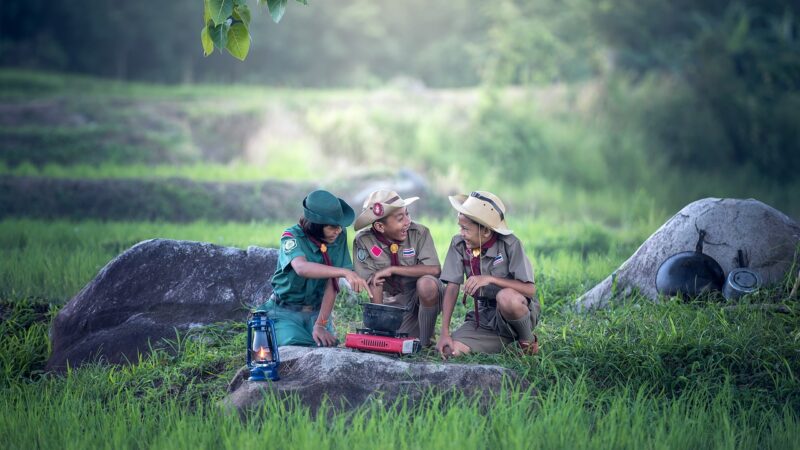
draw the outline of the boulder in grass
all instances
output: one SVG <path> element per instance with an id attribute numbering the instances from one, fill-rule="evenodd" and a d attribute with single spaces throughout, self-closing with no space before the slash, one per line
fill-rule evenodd
<path id="1" fill-rule="evenodd" d="M 139 243 L 110 261 L 94 279 L 61 309 L 54 321 L 52 329 L 52 354 L 47 364 L 47 370 L 59 370 L 97 360 L 113 363 L 136 361 L 139 354 L 147 354 L 151 345 L 158 345 L 163 338 L 174 339 L 177 332 L 226 320 L 245 321 L 249 310 L 272 292 L 268 282 L 277 264 L 277 250 L 250 246 L 247 250 L 196 242 L 154 239 Z"/>
<path id="2" fill-rule="evenodd" d="M 376 401 L 387 407 L 393 405 L 398 400 L 403 400 L 409 408 L 420 406 L 426 395 L 458 393 L 470 397 L 478 396 L 482 405 L 486 405 L 500 394 L 515 389 L 526 391 L 530 385 L 512 370 L 492 365 L 478 365 L 420 362 L 407 362 L 400 358 L 336 348 L 314 348 L 288 346 L 279 348 L 281 361 L 279 372 L 281 380 L 273 382 L 246 381 L 250 371 L 240 370 L 229 385 L 229 395 L 221 401 L 224 406 L 243 415 L 250 409 L 258 407 L 271 392 L 282 397 L 296 395 L 302 405 L 307 407 L 315 415 L 324 402 L 328 401 L 332 412 L 348 411 Z"/>
<path id="3" fill-rule="evenodd" d="M 748 256 L 748 268 L 759 274 L 766 287 L 784 281 L 791 267 L 798 262 L 800 243 L 800 225 L 781 212 L 757 200 L 706 198 L 687 205 L 663 225 L 640 246 L 638 250 L 611 275 L 578 299 L 575 305 L 578 310 L 584 311 L 609 306 L 613 298 L 625 298 L 636 292 L 652 300 L 658 299 L 655 281 L 658 268 L 669 257 L 680 252 L 693 251 L 698 240 L 698 230 L 706 230 L 703 253 L 712 257 L 720 264 L 726 277 L 731 270 L 738 268 L 738 251 L 743 250 Z"/>

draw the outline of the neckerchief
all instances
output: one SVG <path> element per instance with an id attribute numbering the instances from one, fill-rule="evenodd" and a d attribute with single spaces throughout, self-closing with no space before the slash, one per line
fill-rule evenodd
<path id="1" fill-rule="evenodd" d="M 399 266 L 399 259 L 398 254 L 399 248 L 399 244 L 387 238 L 381 233 L 371 229 L 371 233 L 373 234 L 377 241 L 389 248 L 389 252 L 390 256 L 391 266 Z M 386 280 L 395 292 L 400 290 L 398 286 L 394 276 L 393 276 Z"/>
<path id="2" fill-rule="evenodd" d="M 375 237 L 381 244 L 385 245 L 389 248 L 390 252 L 391 266 L 399 266 L 399 260 L 398 256 L 399 246 L 397 243 L 390 240 L 383 235 L 383 234 L 372 229 L 370 230 Z"/>
<path id="3" fill-rule="evenodd" d="M 319 241 L 312 237 L 307 235 L 308 239 L 317 246 L 322 254 L 324 263 L 329 266 L 333 266 L 332 262 L 327 252 L 327 245 Z M 334 290 L 337 295 L 339 292 L 339 287 L 338 282 L 336 278 L 330 278 Z"/>
<path id="4" fill-rule="evenodd" d="M 468 253 L 469 260 L 465 259 L 464 258 L 463 263 L 465 267 L 469 266 L 471 270 L 471 276 L 481 275 L 480 260 L 481 255 L 485 253 L 497 240 L 497 236 L 493 233 L 492 237 L 478 248 L 471 249 Z M 477 329 L 480 323 L 480 316 L 477 299 L 473 296 L 474 314 L 475 314 L 476 328 Z M 466 300 L 467 294 L 465 290 L 462 297 L 462 304 L 466 305 Z M 465 249 L 466 251 L 466 240 L 465 242 Z"/>

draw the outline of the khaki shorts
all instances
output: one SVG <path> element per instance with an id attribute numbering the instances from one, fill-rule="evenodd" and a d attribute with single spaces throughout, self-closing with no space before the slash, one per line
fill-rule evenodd
<path id="1" fill-rule="evenodd" d="M 420 304 L 416 289 L 411 291 L 402 293 L 392 297 L 384 298 L 383 303 L 387 305 L 402 307 L 411 306 L 409 310 L 405 312 L 402 323 L 397 332 L 406 333 L 411 337 L 419 337 L 419 319 L 418 319 Z M 430 275 L 425 275 L 419 278 L 429 278 L 437 283 L 437 287 L 439 292 L 437 309 L 440 313 L 442 309 L 442 301 L 444 293 L 444 283 L 437 278 Z"/>
<path id="2" fill-rule="evenodd" d="M 480 307 L 481 325 L 476 328 L 476 323 L 474 319 L 474 312 L 470 311 L 463 325 L 458 328 L 451 336 L 453 340 L 458 341 L 469 347 L 472 352 L 485 353 L 500 353 L 504 347 L 512 344 L 516 339 L 516 333 L 510 325 L 494 307 Z M 537 325 L 540 308 L 537 300 L 527 302 L 533 328 Z"/>

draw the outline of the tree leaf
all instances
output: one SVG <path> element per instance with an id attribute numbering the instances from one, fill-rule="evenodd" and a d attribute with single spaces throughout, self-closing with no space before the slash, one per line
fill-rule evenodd
<path id="1" fill-rule="evenodd" d="M 214 43 L 209 34 L 208 28 L 207 26 L 202 28 L 201 35 L 201 41 L 203 48 L 204 52 L 204 56 L 208 56 L 213 53 L 214 47 Z"/>
<path id="2" fill-rule="evenodd" d="M 274 22 L 277 23 L 280 21 L 285 12 L 286 6 L 288 0 L 267 0 L 267 5 L 271 16 Z"/>
<path id="3" fill-rule="evenodd" d="M 247 5 L 240 5 L 233 9 L 233 17 L 235 20 L 239 20 L 243 22 L 244 26 L 249 30 L 249 26 L 251 19 L 251 13 Z"/>
<path id="4" fill-rule="evenodd" d="M 221 24 L 230 17 L 233 11 L 233 0 L 207 0 L 211 17 L 211 18 L 216 26 Z"/>
<path id="5" fill-rule="evenodd" d="M 214 44 L 218 48 L 222 49 L 227 47 L 228 34 L 230 27 L 229 23 L 227 21 L 222 24 L 210 27 L 208 33 Z"/>
<path id="6" fill-rule="evenodd" d="M 246 27 L 241 23 L 235 23 L 230 29 L 228 33 L 227 44 L 226 48 L 233 56 L 240 60 L 244 60 L 249 52 L 250 44 L 250 36 Z"/>

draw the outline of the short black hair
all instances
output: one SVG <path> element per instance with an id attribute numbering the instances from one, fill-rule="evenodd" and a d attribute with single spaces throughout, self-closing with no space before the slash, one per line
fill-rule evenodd
<path id="1" fill-rule="evenodd" d="M 309 221 L 302 216 L 299 220 L 299 224 L 306 235 L 311 237 L 319 241 L 323 240 L 324 236 L 324 230 L 325 224 L 321 224 L 315 223 Z"/>

